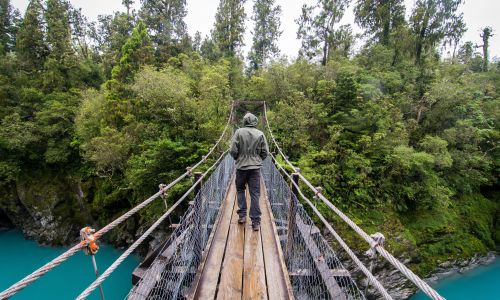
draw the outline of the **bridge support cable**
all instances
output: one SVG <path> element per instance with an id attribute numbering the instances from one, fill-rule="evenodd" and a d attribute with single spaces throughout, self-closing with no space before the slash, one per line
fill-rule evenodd
<path id="1" fill-rule="evenodd" d="M 176 202 L 154 223 L 148 229 L 143 235 L 138 239 L 109 267 L 90 285 L 75 299 L 79 300 L 84 299 L 87 297 L 108 278 L 129 255 L 152 233 L 172 212 L 175 209 L 196 189 L 198 184 L 201 184 L 202 179 L 215 167 L 217 166 L 226 155 L 228 151 L 226 150 L 218 159 L 213 165 L 209 167 L 189 189 L 185 192 L 181 198 Z"/>
<path id="2" fill-rule="evenodd" d="M 349 255 L 356 265 L 367 277 L 370 283 L 373 283 L 376 288 L 385 299 L 392 299 L 392 298 L 381 284 L 359 259 L 356 255 L 345 242 L 326 219 L 319 211 L 313 203 L 303 194 L 298 185 L 293 179 L 292 175 L 291 175 L 276 161 L 275 157 L 271 154 L 274 162 L 278 169 L 281 170 L 283 174 L 287 176 L 300 197 L 306 202 L 328 230 L 334 237 L 347 254 Z"/>
<path id="3" fill-rule="evenodd" d="M 209 156 L 214 152 L 221 142 L 231 126 L 230 126 L 234 111 L 232 103 L 228 120 L 220 136 L 213 146 L 195 165 L 187 168 L 186 172 L 181 175 L 171 182 L 158 192 L 147 199 L 107 225 L 105 226 L 95 233 L 96 238 L 98 238 L 117 226 L 143 208 L 162 195 L 171 188 L 185 178 L 191 175 L 193 170 L 197 168 L 206 161 Z M 44 265 L 19 281 L 15 283 L 7 289 L 0 293 L 0 300 L 7 299 L 26 287 L 68 259 L 84 247 L 79 243 Z"/>
<path id="4" fill-rule="evenodd" d="M 287 156 L 283 152 L 272 133 L 267 116 L 267 108 L 264 103 L 264 114 L 266 126 L 271 137 L 273 143 L 276 148 L 285 161 L 292 169 L 297 171 L 299 177 L 311 190 L 314 194 L 341 218 L 345 222 L 373 248 L 383 257 L 418 287 L 423 292 L 432 299 L 437 300 L 446 300 L 440 295 L 422 279 L 414 273 L 397 259 L 380 245 L 340 210 L 334 205 L 315 187 L 309 182 L 289 160 Z"/>

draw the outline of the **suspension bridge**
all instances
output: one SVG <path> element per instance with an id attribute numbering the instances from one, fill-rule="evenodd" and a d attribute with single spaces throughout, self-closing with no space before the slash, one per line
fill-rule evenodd
<path id="1" fill-rule="evenodd" d="M 250 101 L 235 101 L 232 105 L 227 123 L 218 140 L 202 159 L 169 184 L 161 184 L 158 192 L 93 234 L 91 243 L 105 234 L 157 199 L 165 196 L 170 188 L 194 174 L 194 184 L 169 208 L 165 201 L 165 212 L 109 267 L 101 275 L 96 271 L 96 280 L 78 295 L 75 299 L 84 299 L 99 288 L 102 300 L 106 297 L 101 285 L 132 252 L 185 201 L 189 201 L 189 206 L 178 224 L 170 224 L 174 229 L 167 239 L 149 254 L 132 274 L 132 288 L 126 298 L 134 300 L 155 299 L 367 299 L 368 284 L 373 291 L 371 298 L 394 299 L 372 272 L 372 266 L 367 267 L 363 263 L 301 189 L 300 185 L 310 190 L 316 200 L 323 203 L 367 243 L 367 254 L 373 258 L 378 255 L 386 260 L 431 299 L 445 299 L 432 288 L 386 250 L 383 246 L 384 236 L 380 233 L 369 235 L 364 231 L 321 193 L 321 189 L 312 185 L 288 159 L 273 135 L 267 116 L 266 102 Z M 263 162 L 261 173 L 261 194 L 260 201 L 262 216 L 260 231 L 252 231 L 250 224 L 242 225 L 237 222 L 236 188 L 234 182 L 235 166 L 224 145 L 238 120 L 238 112 L 246 112 L 248 105 L 262 110 L 263 123 L 268 137 L 279 158 L 272 154 Z M 88 248 L 90 242 L 84 240 L 0 293 L 0 299 L 8 299 L 62 263 L 77 252 Z M 326 239 L 318 225 L 333 237 L 343 253 L 337 253 Z M 217 152 L 221 153 L 204 173 L 194 172 Z M 321 223 L 316 225 L 306 211 L 306 206 Z M 356 277 L 345 265 L 355 266 Z M 365 284 L 360 286 L 363 275 Z"/>

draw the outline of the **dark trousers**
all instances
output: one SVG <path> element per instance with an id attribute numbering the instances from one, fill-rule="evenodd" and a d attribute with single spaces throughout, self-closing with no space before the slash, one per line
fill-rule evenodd
<path id="1" fill-rule="evenodd" d="M 260 193 L 260 169 L 242 170 L 237 169 L 236 174 L 236 181 L 237 197 L 239 210 L 237 211 L 240 217 L 246 217 L 247 207 L 245 192 L 246 186 L 248 184 L 251 199 L 250 212 L 250 218 L 252 221 L 252 223 L 260 223 L 261 212 L 259 203 Z"/>

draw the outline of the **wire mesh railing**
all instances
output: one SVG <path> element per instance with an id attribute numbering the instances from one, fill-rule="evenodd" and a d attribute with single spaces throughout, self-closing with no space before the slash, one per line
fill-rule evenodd
<path id="1" fill-rule="evenodd" d="M 129 299 L 183 299 L 187 294 L 195 278 L 196 273 L 215 222 L 234 170 L 234 159 L 227 155 L 203 185 L 182 218 L 180 224 L 173 232 L 158 254 L 153 263 L 142 272 L 140 280 L 131 290 L 127 297 Z"/>
<path id="2" fill-rule="evenodd" d="M 329 244 L 323 237 L 321 233 L 292 192 L 287 183 L 269 158 L 264 163 L 262 171 L 272 212 L 274 216 L 275 222 L 289 275 L 296 299 L 365 299 L 350 274 L 343 265 Z"/>

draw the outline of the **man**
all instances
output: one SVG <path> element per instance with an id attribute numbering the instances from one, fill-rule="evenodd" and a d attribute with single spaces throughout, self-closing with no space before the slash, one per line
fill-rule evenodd
<path id="1" fill-rule="evenodd" d="M 236 160 L 236 184 L 238 205 L 239 209 L 238 212 L 239 216 L 238 223 L 243 224 L 246 222 L 247 207 L 245 193 L 246 185 L 248 185 L 251 198 L 250 215 L 253 230 L 257 232 L 260 228 L 260 218 L 261 214 L 259 202 L 260 194 L 260 170 L 262 166 L 262 161 L 268 156 L 268 145 L 264 134 L 259 130 L 255 128 L 258 121 L 257 117 L 250 113 L 248 113 L 243 117 L 244 127 L 237 130 L 232 138 L 230 153 L 232 157 Z"/>

